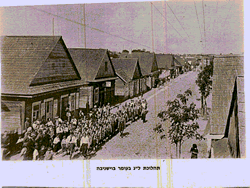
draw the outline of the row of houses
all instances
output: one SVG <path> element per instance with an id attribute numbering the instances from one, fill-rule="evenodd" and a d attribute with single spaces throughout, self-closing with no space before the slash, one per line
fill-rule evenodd
<path id="1" fill-rule="evenodd" d="M 179 61 L 172 55 L 161 55 L 149 52 L 145 53 L 135 53 L 129 54 L 125 57 L 111 58 L 107 49 L 67 48 L 66 44 L 61 36 L 6 36 L 1 38 L 1 109 L 2 131 L 7 130 L 19 129 L 21 131 L 26 129 L 25 124 L 26 118 L 31 123 L 38 119 L 45 118 L 43 119 L 53 118 L 59 116 L 66 120 L 66 109 L 70 110 L 75 117 L 80 109 L 86 112 L 93 108 L 94 105 L 101 106 L 110 103 L 112 106 L 119 98 L 118 102 L 144 93 L 155 86 L 160 74 L 164 71 L 177 70 L 177 63 L 171 61 Z M 179 74 L 181 69 L 175 72 Z"/>
<path id="2" fill-rule="evenodd" d="M 54 118 L 59 116 L 66 120 L 66 107 L 76 116 L 80 108 L 87 110 L 93 108 L 93 104 L 100 105 L 110 102 L 111 104 L 114 96 L 116 74 L 107 50 L 103 49 L 85 49 L 67 48 L 61 36 L 8 36 L 2 38 L 1 51 L 1 109 L 2 131 L 7 130 L 19 129 L 20 130 L 26 130 L 25 123 L 26 118 L 31 123 L 38 119 Z"/>
<path id="3" fill-rule="evenodd" d="M 212 108 L 210 117 L 204 134 L 207 140 L 208 146 L 208 151 L 211 158 L 242 158 L 246 157 L 246 145 L 245 128 L 246 130 L 245 121 L 245 107 L 244 84 L 244 57 L 239 55 L 221 55 L 219 56 L 215 56 L 213 62 L 214 67 L 213 74 L 212 104 Z"/>

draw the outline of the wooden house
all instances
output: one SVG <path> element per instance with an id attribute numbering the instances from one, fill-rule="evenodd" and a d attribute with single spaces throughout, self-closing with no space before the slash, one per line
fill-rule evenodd
<path id="1" fill-rule="evenodd" d="M 157 61 L 158 67 L 158 68 L 160 71 L 160 76 L 158 77 L 164 78 L 168 77 L 169 78 L 174 77 L 174 70 L 175 68 L 173 56 L 172 54 L 156 54 Z"/>
<path id="2" fill-rule="evenodd" d="M 167 58 L 168 56 L 166 63 L 166 70 L 169 70 L 170 72 L 170 76 L 171 78 L 175 78 L 177 76 L 176 73 L 176 68 L 174 59 L 174 55 L 171 54 L 168 54 Z"/>
<path id="3" fill-rule="evenodd" d="M 245 121 L 244 98 L 244 58 L 241 56 L 217 56 L 214 60 L 214 73 L 213 78 L 212 101 L 212 111 L 209 122 L 206 128 L 206 136 L 208 143 L 208 150 L 210 153 L 212 158 L 234 158 L 245 157 L 245 150 L 246 152 L 245 143 Z"/>
<path id="4" fill-rule="evenodd" d="M 25 130 L 24 123 L 26 118 L 29 118 L 30 123 L 38 119 L 54 118 L 55 116 L 59 116 L 65 119 L 67 105 L 70 105 L 70 110 L 73 114 L 79 107 L 78 101 L 79 95 L 79 89 L 81 85 L 81 77 L 61 36 L 6 36 L 2 38 L 1 54 L 1 96 L 2 112 L 1 118 L 2 122 L 2 131 L 7 130 L 19 129 L 19 131 Z"/>
<path id="5" fill-rule="evenodd" d="M 148 89 L 155 87 L 155 82 L 159 77 L 159 73 L 158 66 L 157 62 L 156 55 L 155 53 L 145 52 L 133 52 L 133 53 L 129 55 L 133 58 L 137 58 L 139 59 L 139 63 L 142 71 L 142 73 L 145 79 Z"/>
<path id="6" fill-rule="evenodd" d="M 125 99 L 140 95 L 142 92 L 143 94 L 143 89 L 142 85 L 144 84 L 145 85 L 147 83 L 141 83 L 142 74 L 138 59 L 136 58 L 117 58 L 112 60 L 114 67 L 117 75 L 119 79 L 116 80 L 115 85 L 115 95 L 118 97 Z"/>
<path id="7" fill-rule="evenodd" d="M 174 60 L 176 68 L 176 73 L 177 75 L 181 74 L 185 72 L 185 68 L 186 64 L 185 59 L 184 59 L 181 57 L 176 55 L 175 57 L 174 55 Z"/>
<path id="8" fill-rule="evenodd" d="M 187 63 L 188 63 L 189 67 L 189 70 L 194 70 L 195 68 L 195 71 L 198 64 L 197 63 L 197 58 L 195 57 L 187 57 L 185 58 Z"/>
<path id="9" fill-rule="evenodd" d="M 96 49 L 74 48 L 69 48 L 69 51 L 72 57 L 81 76 L 81 80 L 84 84 L 80 89 L 80 97 L 79 108 L 85 109 L 92 108 L 94 105 L 101 106 L 108 103 L 112 104 L 114 100 L 115 84 L 115 80 L 117 77 L 111 60 L 107 49 Z"/>

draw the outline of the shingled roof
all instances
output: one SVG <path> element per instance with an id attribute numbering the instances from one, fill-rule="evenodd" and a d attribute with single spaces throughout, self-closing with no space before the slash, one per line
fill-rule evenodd
<path id="1" fill-rule="evenodd" d="M 158 67 L 159 69 L 163 69 L 168 70 L 173 68 L 174 66 L 173 55 L 171 54 L 156 54 L 157 61 Z"/>
<path id="2" fill-rule="evenodd" d="M 191 62 L 191 65 L 196 66 L 197 64 L 197 59 L 192 57 L 187 57 L 185 58 L 187 62 Z"/>
<path id="3" fill-rule="evenodd" d="M 143 68 L 143 76 L 149 75 L 153 72 L 157 71 L 158 69 L 158 67 L 156 57 L 154 53 L 142 52 L 134 52 L 134 53 L 127 55 L 132 58 L 137 58 L 139 59 L 139 63 L 142 70 Z"/>
<path id="4" fill-rule="evenodd" d="M 185 59 L 184 59 L 179 56 L 174 56 L 175 58 L 174 59 L 177 67 L 178 66 L 185 66 Z"/>
<path id="5" fill-rule="evenodd" d="M 221 157 L 225 158 L 229 156 L 230 158 L 232 157 L 237 158 L 242 157 L 240 158 L 245 157 L 246 146 L 245 143 L 246 142 L 245 135 L 245 109 L 244 82 L 244 77 L 240 76 L 237 76 L 235 82 L 232 96 L 231 97 L 230 106 L 228 114 L 226 126 L 224 136 L 224 138 L 218 141 L 215 141 L 213 145 L 214 147 L 214 157 L 217 158 Z M 236 112 L 237 116 L 237 120 L 235 122 L 234 115 L 233 117 L 234 110 L 238 110 Z M 233 136 L 235 130 L 238 136 L 239 140 L 236 139 L 238 138 Z M 230 137 L 230 128 L 232 132 Z M 238 134 L 236 130 L 234 129 L 237 128 L 238 132 Z M 238 145 L 239 143 L 239 148 L 237 149 Z M 235 127 L 235 123 L 237 124 Z M 229 127 L 232 126 L 234 127 Z M 227 141 L 222 141 L 225 140 Z"/>
<path id="6" fill-rule="evenodd" d="M 244 57 L 240 56 L 233 56 L 229 57 L 223 56 L 218 56 L 220 57 L 215 57 L 214 62 L 213 84 L 212 95 L 212 112 L 210 122 L 210 134 L 215 135 L 224 135 L 230 106 L 231 102 L 234 85 L 237 76 L 244 76 Z M 244 87 L 243 85 L 240 87 Z"/>
<path id="7" fill-rule="evenodd" d="M 80 84 L 76 79 L 80 79 L 80 76 L 68 51 L 65 45 L 61 36 L 6 36 L 1 38 L 1 76 L 1 94 L 30 95 L 42 93 L 73 86 Z M 40 85 L 32 86 L 32 82 L 41 69 L 42 67 L 44 71 L 44 63 L 50 55 L 55 47 L 59 43 L 63 45 L 64 52 L 75 72 L 75 76 L 74 76 L 73 81 L 67 81 L 67 85 L 62 82 L 66 81 L 61 74 L 60 81 L 54 81 L 58 83 L 52 83 L 46 84 L 40 83 Z"/>
<path id="8" fill-rule="evenodd" d="M 87 83 L 95 80 L 101 64 L 106 55 L 109 59 L 108 50 L 106 49 L 95 49 L 75 48 L 69 48 L 69 51 L 72 57 L 81 76 L 81 80 Z M 111 64 L 112 68 L 115 73 L 112 63 Z"/>
<path id="9" fill-rule="evenodd" d="M 133 79 L 136 69 L 137 66 L 139 66 L 139 70 L 141 73 L 140 67 L 138 61 L 138 59 L 136 58 L 114 58 L 113 60 L 112 58 L 112 62 L 114 66 L 116 72 L 118 71 L 116 70 L 122 69 L 126 74 L 128 79 L 131 80 Z"/>
<path id="10" fill-rule="evenodd" d="M 127 83 L 131 80 L 123 69 L 115 69 L 116 73 L 122 80 L 122 81 Z"/>

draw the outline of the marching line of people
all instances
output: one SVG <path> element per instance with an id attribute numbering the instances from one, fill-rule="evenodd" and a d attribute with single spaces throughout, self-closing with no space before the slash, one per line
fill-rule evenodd
<path id="1" fill-rule="evenodd" d="M 66 120 L 62 120 L 59 116 L 54 119 L 48 118 L 47 121 L 41 120 L 37 120 L 31 125 L 25 123 L 29 128 L 20 135 L 18 135 L 17 131 L 11 132 L 4 132 L 2 138 L 3 158 L 7 159 L 7 155 L 14 150 L 22 156 L 23 160 L 52 160 L 57 154 L 68 155 L 71 160 L 76 153 L 80 153 L 85 158 L 90 157 L 91 153 L 96 153 L 97 150 L 110 139 L 114 136 L 119 133 L 121 138 L 124 136 L 124 131 L 129 121 L 133 122 L 142 119 L 143 123 L 146 123 L 147 106 L 147 102 L 143 97 L 139 97 L 123 104 L 116 106 L 112 110 L 109 104 L 98 108 L 95 105 L 91 112 L 86 115 L 80 110 L 78 119 L 68 113 Z"/>

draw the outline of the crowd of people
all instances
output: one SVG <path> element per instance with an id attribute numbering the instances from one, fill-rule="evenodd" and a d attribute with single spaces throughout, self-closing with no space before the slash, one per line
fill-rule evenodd
<path id="1" fill-rule="evenodd" d="M 20 135 L 15 131 L 9 132 L 5 132 L 2 138 L 2 148 L 5 148 L 3 155 L 3 159 L 12 150 L 20 151 L 20 156 L 25 160 L 52 160 L 54 156 L 59 154 L 68 155 L 71 160 L 77 151 L 85 158 L 87 158 L 91 152 L 95 152 L 106 142 L 112 137 L 118 133 L 123 137 L 124 130 L 127 126 L 127 122 L 132 121 L 136 121 L 140 119 L 144 122 L 146 122 L 147 107 L 147 102 L 144 98 L 140 97 L 139 98 L 130 100 L 122 105 L 112 107 L 108 104 L 102 107 L 95 106 L 90 113 L 84 114 L 80 109 L 78 118 L 71 116 L 68 112 L 67 119 L 63 120 L 59 117 L 55 117 L 54 119 L 49 118 L 46 120 L 37 120 L 31 125 L 29 125 L 28 118 L 25 123 L 28 128 Z"/>

